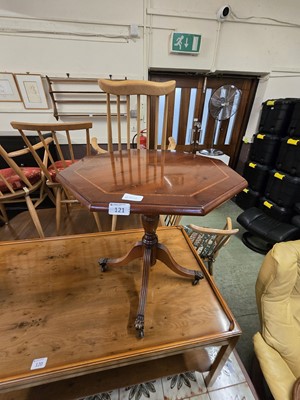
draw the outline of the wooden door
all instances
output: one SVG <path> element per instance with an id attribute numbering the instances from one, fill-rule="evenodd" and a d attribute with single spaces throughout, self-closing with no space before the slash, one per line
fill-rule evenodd
<path id="1" fill-rule="evenodd" d="M 244 136 L 258 82 L 258 79 L 254 77 L 200 75 L 196 74 L 164 73 L 151 72 L 148 79 L 158 81 L 164 81 L 172 79 L 176 80 L 176 89 L 173 101 L 169 104 L 170 110 L 169 115 L 168 132 L 167 136 L 173 136 L 177 144 L 177 149 L 184 151 L 196 152 L 197 150 L 208 149 L 212 147 L 222 151 L 230 157 L 230 166 L 235 168 Z M 215 120 L 210 113 L 209 108 L 209 102 L 213 92 L 223 85 L 233 85 L 241 91 L 241 99 L 236 113 L 230 118 L 219 122 L 215 125 Z M 201 129 L 197 129 L 198 121 L 201 125 Z M 216 132 L 215 139 L 213 143 L 213 137 Z M 195 143 L 195 135 L 197 139 L 197 143 Z"/>

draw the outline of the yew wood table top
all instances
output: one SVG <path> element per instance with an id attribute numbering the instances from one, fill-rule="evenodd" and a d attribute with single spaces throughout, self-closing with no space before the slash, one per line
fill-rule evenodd
<path id="1" fill-rule="evenodd" d="M 93 156 L 87 156 L 59 173 L 57 180 L 68 188 L 78 200 L 92 211 L 108 211 L 108 203 L 130 203 L 130 209 L 131 213 L 150 214 L 164 214 L 205 215 L 216 207 L 232 197 L 248 185 L 246 180 L 228 166 L 219 160 L 182 152 L 170 151 L 140 150 L 127 150 Z M 121 200 L 125 193 L 144 196 L 141 202 Z"/>
<path id="2" fill-rule="evenodd" d="M 159 261 L 150 271 L 151 288 L 148 293 L 146 336 L 140 341 L 131 332 L 134 321 L 141 281 L 141 263 L 139 259 L 133 260 L 130 264 L 119 269 L 112 269 L 104 273 L 99 270 L 97 259 L 99 252 L 105 256 L 119 257 L 126 246 L 140 238 L 143 230 L 132 230 L 0 243 L 0 338 L 0 392 L 9 391 L 20 394 L 7 397 L 5 393 L 0 394 L 0 399 L 12 398 L 17 399 L 64 398 L 62 392 L 56 398 L 49 386 L 45 386 L 54 397 L 44 396 L 42 386 L 36 391 L 26 388 L 51 382 L 67 380 L 100 371 L 96 381 L 102 383 L 100 389 L 85 384 L 85 390 L 106 390 L 110 381 L 101 379 L 102 373 L 113 368 L 117 371 L 113 383 L 117 388 L 118 382 L 126 386 L 134 375 L 137 381 L 143 365 L 155 363 L 157 359 L 164 358 L 159 367 L 175 365 L 175 360 L 168 364 L 168 359 L 179 355 L 192 356 L 203 346 L 221 345 L 220 354 L 211 366 L 207 381 L 214 381 L 241 333 L 240 329 L 206 269 L 194 250 L 182 228 L 175 227 L 167 228 L 158 228 L 159 235 L 179 262 L 184 262 L 187 268 L 201 270 L 204 276 L 199 285 L 187 287 L 187 279 L 174 273 Z M 47 358 L 44 368 L 31 370 L 33 360 Z M 153 365 L 148 370 L 154 375 L 157 371 Z M 68 390 L 78 388 L 74 380 Z M 185 363 L 181 372 L 192 367 Z M 26 392 L 26 398 L 19 395 Z M 83 393 L 77 392 L 78 399 Z M 166 330 L 165 321 L 169 324 Z M 124 372 L 121 379 L 121 368 Z"/>

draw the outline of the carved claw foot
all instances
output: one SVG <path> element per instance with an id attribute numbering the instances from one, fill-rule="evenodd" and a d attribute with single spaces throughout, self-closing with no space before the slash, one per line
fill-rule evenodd
<path id="1" fill-rule="evenodd" d="M 105 272 L 107 269 L 107 264 L 108 258 L 100 258 L 98 262 L 101 270 L 101 272 Z"/>
<path id="2" fill-rule="evenodd" d="M 136 328 L 138 338 L 143 338 L 144 336 L 144 315 L 138 314 L 135 321 L 135 330 Z"/>
<path id="3" fill-rule="evenodd" d="M 205 278 L 204 277 L 202 273 L 198 271 L 194 271 L 195 275 L 194 278 L 193 285 L 197 285 L 201 279 Z"/>

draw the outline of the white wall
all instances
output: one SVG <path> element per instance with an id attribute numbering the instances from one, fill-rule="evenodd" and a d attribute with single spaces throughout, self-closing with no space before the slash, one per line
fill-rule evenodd
<path id="1" fill-rule="evenodd" d="M 229 4 L 233 12 L 223 23 L 219 23 L 216 18 L 217 10 L 226 3 L 220 0 L 128 0 L 124 2 L 116 0 L 87 0 L 83 2 L 68 0 L 41 1 L 37 0 L 0 0 L 0 26 L 1 72 L 23 73 L 27 72 L 53 76 L 64 76 L 68 72 L 71 76 L 84 77 L 108 77 L 109 73 L 114 77 L 125 77 L 139 79 L 147 79 L 148 68 L 172 70 L 185 70 L 209 72 L 219 71 L 259 75 L 261 79 L 256 99 L 246 133 L 249 138 L 255 133 L 260 110 L 261 102 L 269 98 L 290 97 L 300 97 L 300 31 L 300 2 L 296 0 L 255 0 L 249 1 L 231 0 Z M 29 111 L 24 109 L 22 103 L 8 103 L 0 102 L 0 131 L 9 131 L 11 120 L 44 121 L 55 121 L 51 109 L 44 111 Z M 169 54 L 169 35 L 175 31 L 202 34 L 200 54 L 196 56 Z M 104 120 L 94 118 L 94 133 L 102 142 L 105 138 Z M 140 38 L 129 38 L 130 24 L 138 24 Z"/>

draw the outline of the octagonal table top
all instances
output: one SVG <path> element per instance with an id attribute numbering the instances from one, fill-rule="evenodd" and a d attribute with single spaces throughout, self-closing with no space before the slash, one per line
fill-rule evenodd
<path id="1" fill-rule="evenodd" d="M 205 215 L 218 206 L 238 193 L 247 186 L 247 181 L 231 168 L 219 160 L 188 153 L 172 151 L 140 150 L 134 149 L 84 157 L 58 174 L 56 179 L 73 194 L 75 198 L 92 211 L 107 211 L 110 203 L 130 203 L 130 211 L 134 213 L 149 214 L 160 214 Z M 129 195 L 130 200 L 123 199 L 124 194 Z M 142 196 L 137 201 L 131 196 Z"/>

